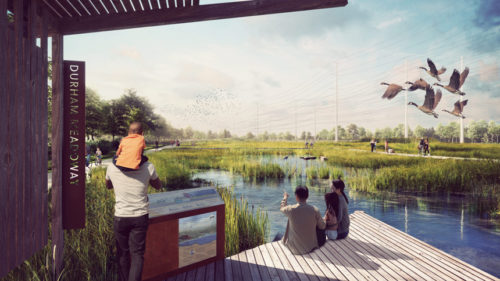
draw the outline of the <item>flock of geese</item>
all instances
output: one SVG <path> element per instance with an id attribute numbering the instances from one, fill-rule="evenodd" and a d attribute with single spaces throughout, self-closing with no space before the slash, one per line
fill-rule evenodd
<path id="1" fill-rule="evenodd" d="M 420 106 L 413 102 L 409 102 L 408 105 L 413 105 L 426 114 L 431 115 L 438 119 L 438 114 L 434 111 L 441 99 L 442 93 L 440 89 L 435 92 L 432 86 L 423 79 L 421 78 L 413 82 L 408 81 L 404 83 L 411 86 L 405 89 L 401 85 L 382 82 L 381 85 L 386 85 L 388 86 L 382 98 L 393 99 L 400 91 L 408 91 L 423 90 L 426 92 L 425 97 L 424 104 Z M 464 83 L 469 73 L 469 68 L 467 67 L 460 73 L 458 70 L 454 69 L 449 81 L 448 85 L 443 85 L 439 83 L 433 83 L 433 86 L 438 86 L 445 89 L 450 93 L 463 96 L 466 94 L 460 90 L 460 89 Z M 418 68 L 425 70 L 428 74 L 436 79 L 436 80 L 441 81 L 440 75 L 446 71 L 445 66 L 438 70 L 432 60 L 428 58 L 427 61 L 429 68 L 423 67 Z M 460 118 L 465 118 L 462 113 L 465 106 L 468 100 L 460 101 L 459 99 L 454 105 L 453 111 L 449 111 L 443 108 L 443 111 Z"/>

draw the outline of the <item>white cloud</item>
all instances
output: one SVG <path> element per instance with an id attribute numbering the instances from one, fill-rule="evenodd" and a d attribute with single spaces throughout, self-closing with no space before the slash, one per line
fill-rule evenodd
<path id="1" fill-rule="evenodd" d="M 384 21 L 380 23 L 375 27 L 378 29 L 384 29 L 392 25 L 397 24 L 402 22 L 404 20 L 401 17 L 397 17 L 386 21 Z"/>

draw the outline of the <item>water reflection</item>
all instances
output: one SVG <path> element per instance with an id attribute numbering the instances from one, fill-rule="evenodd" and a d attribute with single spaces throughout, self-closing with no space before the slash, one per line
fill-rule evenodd
<path id="1" fill-rule="evenodd" d="M 472 197 L 447 195 L 443 196 L 423 196 L 411 194 L 400 194 L 385 192 L 375 195 L 349 190 L 349 183 L 346 181 L 347 187 L 346 191 L 350 199 L 349 211 L 362 210 L 368 214 L 463 260 L 497 276 L 500 277 L 500 226 L 484 218 L 478 205 L 487 206 L 493 204 Z M 251 206 L 267 211 L 270 221 L 269 240 L 279 231 L 284 231 L 286 224 L 286 218 L 278 211 L 284 190 L 292 194 L 295 186 L 305 180 L 304 176 L 277 181 L 252 182 L 244 181 L 240 176 L 221 171 L 206 171 L 195 174 L 196 177 L 216 183 L 223 186 L 234 186 L 235 196 L 246 198 Z M 329 181 L 318 181 L 317 185 L 311 188 L 308 202 L 318 207 L 322 213 L 325 211 L 324 192 L 329 189 Z M 296 165 L 315 165 L 310 163 L 298 163 Z"/>

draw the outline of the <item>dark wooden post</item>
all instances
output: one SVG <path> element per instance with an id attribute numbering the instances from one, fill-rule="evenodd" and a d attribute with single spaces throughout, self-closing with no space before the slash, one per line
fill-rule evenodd
<path id="1" fill-rule="evenodd" d="M 63 263 L 63 253 L 64 241 L 62 219 L 62 148 L 63 116 L 63 35 L 58 33 L 52 36 L 52 126 L 51 135 L 52 153 L 52 196 L 51 200 L 52 206 L 52 237 L 53 269 L 54 276 L 57 278 L 62 269 Z"/>

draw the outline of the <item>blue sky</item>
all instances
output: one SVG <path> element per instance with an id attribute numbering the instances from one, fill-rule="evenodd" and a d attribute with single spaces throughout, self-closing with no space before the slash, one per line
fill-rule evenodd
<path id="1" fill-rule="evenodd" d="M 454 68 L 460 68 L 460 57 L 471 70 L 463 89 L 469 102 L 464 112 L 467 117 L 465 123 L 480 119 L 500 121 L 500 8 L 494 0 L 480 1 L 401 1 L 391 0 L 369 1 L 351 0 L 347 7 L 312 11 L 253 17 L 78 35 L 65 37 L 65 59 L 87 61 L 87 85 L 95 90 L 105 99 L 118 98 L 126 88 L 135 88 L 139 94 L 148 98 L 160 114 L 176 127 L 191 126 L 196 129 L 218 131 L 225 128 L 237 133 L 291 131 L 319 131 L 324 128 L 331 129 L 335 123 L 336 63 L 338 67 L 339 119 L 340 125 L 355 123 L 371 130 L 404 123 L 404 94 L 390 101 L 380 99 L 385 89 L 379 82 L 401 83 L 421 77 L 430 82 L 436 81 L 417 68 L 424 65 L 429 56 L 438 67 L 445 66 L 448 70 L 441 77 L 446 84 Z M 443 112 L 437 120 L 411 107 L 407 109 L 410 128 L 420 125 L 428 127 L 457 120 Z M 451 109 L 458 97 L 445 91 L 438 109 Z M 408 93 L 408 100 L 421 104 L 424 98 L 423 91 Z"/>

